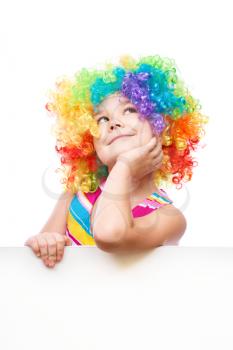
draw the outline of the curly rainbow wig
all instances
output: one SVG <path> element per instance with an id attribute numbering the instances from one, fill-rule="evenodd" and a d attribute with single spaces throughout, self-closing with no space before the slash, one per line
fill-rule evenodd
<path id="1" fill-rule="evenodd" d="M 192 180 L 193 168 L 198 164 L 193 158 L 191 153 L 196 151 L 205 132 L 204 127 L 209 118 L 201 114 L 199 101 L 194 99 L 178 75 L 178 69 L 174 61 L 166 57 L 162 59 L 159 55 L 142 57 L 137 60 L 128 55 L 120 56 L 119 64 L 106 63 L 102 69 L 90 69 L 82 68 L 72 78 L 62 77 L 55 82 L 57 88 L 53 91 L 49 90 L 49 100 L 45 107 L 49 114 L 56 117 L 56 122 L 53 126 L 53 132 L 56 138 L 55 150 L 60 157 L 61 167 L 55 170 L 62 172 L 62 182 L 65 191 L 70 190 L 73 194 L 80 190 L 84 192 L 94 192 L 98 187 L 102 178 L 108 178 L 108 167 L 101 163 L 94 149 L 93 137 L 100 137 L 99 127 L 93 116 L 96 110 L 96 106 L 104 100 L 108 95 L 119 92 L 128 98 L 135 106 L 140 113 L 140 118 L 147 118 L 153 130 L 162 136 L 163 161 L 161 167 L 154 174 L 154 181 L 157 187 L 175 184 L 177 189 L 181 189 L 182 183 Z"/>

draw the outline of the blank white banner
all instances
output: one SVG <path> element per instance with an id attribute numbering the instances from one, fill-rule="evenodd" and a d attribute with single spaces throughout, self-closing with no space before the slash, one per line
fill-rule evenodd
<path id="1" fill-rule="evenodd" d="M 21 349 L 26 350 L 52 349 L 61 350 L 92 350 L 147 349 L 212 350 L 216 349 L 233 350 L 232 320 L 233 310 L 232 302 L 233 288 L 233 248 L 215 247 L 180 247 L 168 246 L 154 249 L 149 252 L 117 255 L 105 252 L 95 247 L 66 247 L 63 260 L 53 268 L 47 268 L 40 259 L 35 256 L 29 247 L 0 247 L 0 274 L 1 278 L 0 301 L 0 336 L 1 348 L 5 350 Z"/>

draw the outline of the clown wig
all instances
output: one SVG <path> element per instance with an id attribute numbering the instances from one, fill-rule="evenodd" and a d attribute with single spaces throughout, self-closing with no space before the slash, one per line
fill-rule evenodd
<path id="1" fill-rule="evenodd" d="M 85 192 L 94 192 L 98 187 L 102 178 L 108 178 L 108 167 L 101 163 L 94 149 L 93 137 L 100 137 L 99 127 L 93 116 L 96 110 L 96 106 L 104 100 L 108 95 L 119 92 L 128 98 L 138 110 L 140 117 L 148 120 L 153 130 L 162 136 L 163 161 L 160 169 L 156 170 L 153 178 L 157 187 L 175 184 L 177 189 L 181 188 L 183 183 L 191 180 L 194 168 L 198 163 L 192 158 L 192 153 L 197 150 L 201 139 L 205 133 L 204 126 L 208 121 L 208 117 L 201 114 L 199 101 L 194 99 L 178 75 L 178 69 L 173 59 L 156 55 L 143 57 L 137 60 L 130 56 L 125 55 L 120 57 L 119 64 L 106 63 L 101 69 L 90 69 L 82 68 L 72 78 L 64 77 L 57 79 L 54 91 L 49 90 L 48 101 L 45 107 L 51 116 L 56 116 L 56 122 L 52 127 L 52 131 L 56 138 L 55 150 L 60 157 L 61 167 L 55 170 L 63 172 L 61 182 L 64 186 L 65 191 L 69 190 L 75 194 L 78 190 Z"/>

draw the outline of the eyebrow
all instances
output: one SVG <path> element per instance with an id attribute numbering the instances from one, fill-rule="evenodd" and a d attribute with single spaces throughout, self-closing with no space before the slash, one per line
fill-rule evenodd
<path id="1" fill-rule="evenodd" d="M 132 102 L 128 100 L 126 100 L 122 102 L 121 101 L 120 105 L 132 104 Z M 100 113 L 104 112 L 104 108 L 103 110 L 96 110 L 98 111 L 94 113 L 94 117 L 98 116 Z M 119 107 L 118 105 L 117 109 Z"/>

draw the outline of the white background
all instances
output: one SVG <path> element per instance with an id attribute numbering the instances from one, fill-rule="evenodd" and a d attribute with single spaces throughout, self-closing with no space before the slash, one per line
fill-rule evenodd
<path id="1" fill-rule="evenodd" d="M 1 118 L 0 131 L 1 169 L 0 174 L 1 196 L 1 219 L 0 246 L 22 246 L 29 236 L 37 234 L 49 216 L 59 194 L 62 190 L 59 177 L 54 171 L 60 164 L 54 148 L 55 140 L 50 131 L 52 120 L 47 114 L 44 106 L 47 101 L 46 93 L 49 89 L 53 89 L 55 81 L 59 76 L 71 76 L 82 67 L 89 67 L 110 60 L 115 60 L 122 54 L 129 54 L 135 57 L 157 54 L 175 59 L 183 79 L 195 98 L 200 99 L 203 114 L 210 117 L 203 143 L 207 145 L 196 155 L 199 165 L 194 170 L 192 181 L 179 191 L 174 188 L 168 191 L 176 206 L 182 210 L 189 224 L 179 246 L 233 246 L 231 205 L 232 191 L 231 181 L 232 159 L 232 64 L 233 60 L 232 47 L 232 14 L 230 1 L 162 1 L 158 2 L 145 0 L 137 3 L 132 1 L 100 1 L 96 2 L 84 1 L 14 1 L 8 0 L 0 4 L 0 83 Z M 42 187 L 43 175 L 51 194 Z"/>

